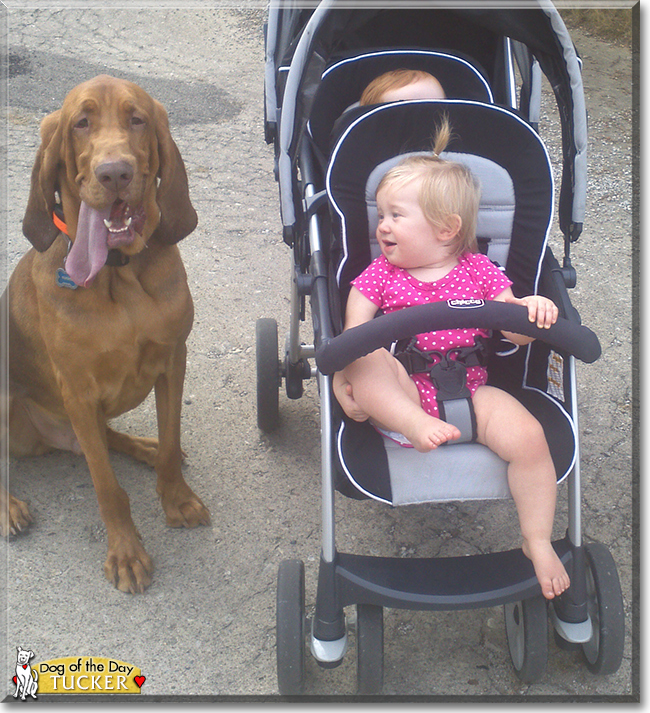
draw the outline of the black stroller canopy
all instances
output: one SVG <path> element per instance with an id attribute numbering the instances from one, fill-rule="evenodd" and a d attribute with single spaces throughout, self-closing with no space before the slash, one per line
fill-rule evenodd
<path id="1" fill-rule="evenodd" d="M 272 125 L 281 101 L 279 132 L 279 175 L 282 217 L 285 228 L 295 226 L 296 215 L 294 190 L 291 184 L 295 183 L 295 162 L 322 73 L 335 58 L 371 48 L 391 47 L 449 49 L 471 56 L 489 78 L 496 103 L 507 104 L 508 89 L 505 85 L 502 50 L 504 41 L 511 42 L 522 79 L 520 109 L 525 115 L 531 91 L 535 91 L 531 78 L 536 60 L 555 93 L 562 127 L 563 170 L 560 197 L 559 219 L 561 231 L 575 239 L 579 235 L 584 219 L 586 183 L 586 118 L 579 59 L 563 22 L 553 5 L 545 0 L 530 0 L 529 7 L 508 9 L 481 9 L 460 7 L 383 9 L 370 7 L 361 0 L 356 0 L 354 10 L 339 2 L 321 2 L 313 11 L 281 2 L 273 20 L 283 27 L 269 27 L 267 51 L 267 119 Z"/>

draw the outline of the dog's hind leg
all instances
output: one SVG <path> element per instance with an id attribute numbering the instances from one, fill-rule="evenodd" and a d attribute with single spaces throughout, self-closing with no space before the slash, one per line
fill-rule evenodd
<path id="1" fill-rule="evenodd" d="M 7 438 L 10 422 L 13 427 L 13 420 L 9 418 L 12 411 L 13 399 L 4 398 L 4 395 L 0 394 L 0 536 L 5 537 L 18 534 L 28 528 L 32 521 L 28 507 L 24 502 L 14 497 L 8 492 L 9 468 L 7 455 L 11 448 Z"/>
<path id="2" fill-rule="evenodd" d="M 78 455 L 82 453 L 77 439 L 69 420 L 50 413 L 28 398 L 20 398 L 12 395 L 9 400 L 9 455 L 18 458 L 39 456 L 54 450 L 70 451 Z"/>
<path id="3" fill-rule="evenodd" d="M 107 440 L 109 448 L 113 450 L 127 455 L 137 460 L 154 467 L 156 458 L 158 451 L 158 440 L 154 438 L 148 438 L 136 437 L 121 433 L 107 427 Z"/>

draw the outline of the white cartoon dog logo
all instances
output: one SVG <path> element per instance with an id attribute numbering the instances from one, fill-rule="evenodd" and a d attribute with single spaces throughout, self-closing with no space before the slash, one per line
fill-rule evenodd
<path id="1" fill-rule="evenodd" d="M 34 657 L 34 653 L 29 650 L 25 650 L 18 646 L 17 649 L 17 655 L 16 674 L 14 678 L 16 689 L 14 696 L 16 699 L 20 694 L 21 700 L 26 700 L 26 696 L 31 695 L 34 699 L 38 698 L 36 694 L 38 686 L 38 672 L 30 667 L 29 660 Z"/>

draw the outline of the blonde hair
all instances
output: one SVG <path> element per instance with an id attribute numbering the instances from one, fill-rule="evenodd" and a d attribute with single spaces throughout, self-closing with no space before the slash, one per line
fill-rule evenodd
<path id="1" fill-rule="evenodd" d="M 448 226 L 450 216 L 457 215 L 461 218 L 461 226 L 458 235 L 451 246 L 453 254 L 457 256 L 465 252 L 479 252 L 476 237 L 476 228 L 480 198 L 480 183 L 467 167 L 459 163 L 441 159 L 439 155 L 447 146 L 451 138 L 451 128 L 445 116 L 435 134 L 433 153 L 409 156 L 387 172 L 378 185 L 377 192 L 385 188 L 399 189 L 416 180 L 420 181 L 418 200 L 425 217 L 430 224 L 437 228 Z"/>
<path id="2" fill-rule="evenodd" d="M 431 79 L 439 84 L 438 80 L 428 72 L 420 70 L 402 69 L 389 71 L 377 77 L 370 82 L 362 93 L 359 103 L 363 106 L 380 103 L 384 94 L 389 91 L 402 88 L 421 80 Z M 440 87 L 442 91 L 444 97 L 444 90 Z"/>

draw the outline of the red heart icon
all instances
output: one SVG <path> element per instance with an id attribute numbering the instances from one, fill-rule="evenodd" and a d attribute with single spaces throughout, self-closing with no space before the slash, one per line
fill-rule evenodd
<path id="1" fill-rule="evenodd" d="M 24 668 L 22 669 L 27 669 L 28 665 L 26 664 L 25 663 L 22 667 Z"/>
<path id="2" fill-rule="evenodd" d="M 16 684 L 17 684 L 17 677 L 15 676 L 13 676 L 13 683 Z"/>
<path id="3" fill-rule="evenodd" d="M 141 675 L 139 676 L 135 676 L 134 679 L 135 683 L 141 688 L 144 683 L 146 679 L 146 677 Z"/>

